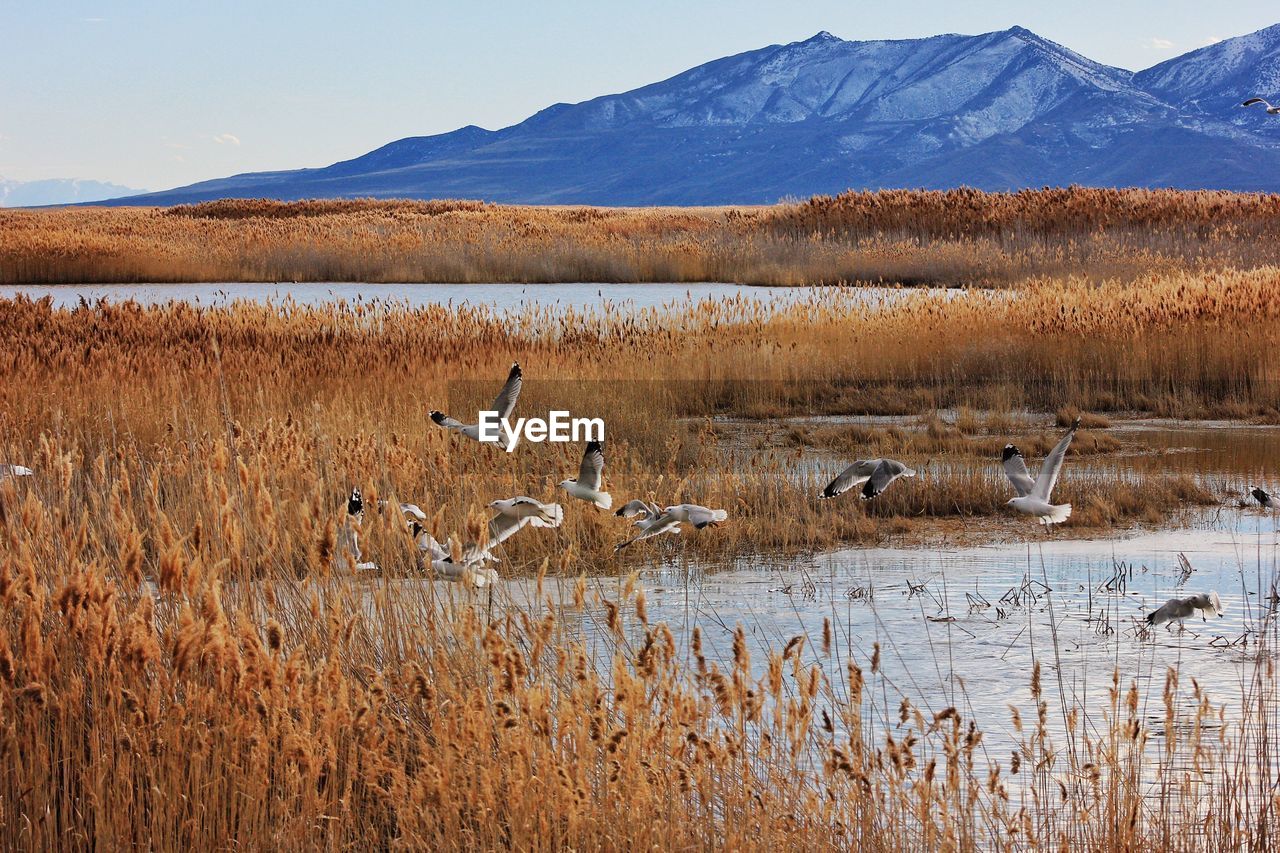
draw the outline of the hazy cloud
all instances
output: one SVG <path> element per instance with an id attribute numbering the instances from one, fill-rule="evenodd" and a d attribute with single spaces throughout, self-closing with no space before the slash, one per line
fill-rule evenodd
<path id="1" fill-rule="evenodd" d="M 90 23 L 103 23 L 108 19 L 101 17 L 85 17 L 80 19 L 81 22 Z"/>
<path id="2" fill-rule="evenodd" d="M 1148 49 L 1157 50 L 1171 50 L 1175 47 L 1175 43 L 1167 39 L 1156 37 L 1151 37 L 1144 42 L 1144 47 Z"/>
<path id="3" fill-rule="evenodd" d="M 219 144 L 230 144 L 236 146 L 240 146 L 242 141 L 236 136 L 229 133 L 222 133 L 213 137 L 214 141 Z"/>

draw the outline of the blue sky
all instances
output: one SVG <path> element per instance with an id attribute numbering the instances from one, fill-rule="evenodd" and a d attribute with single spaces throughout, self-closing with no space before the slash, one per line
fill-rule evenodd
<path id="1" fill-rule="evenodd" d="M 1099 61 L 1138 70 L 1220 38 L 1244 34 L 1280 21 L 1280 8 L 1270 0 L 1219 4 L 1178 0 L 1163 3 L 1090 0 L 1049 4 L 1018 2 L 703 2 L 594 0 L 590 2 L 455 2 L 244 2 L 240 0 L 145 2 L 0 0 L 0 177 L 22 180 L 80 176 L 154 190 L 243 171 L 325 165 L 405 136 L 444 132 L 469 123 L 497 129 L 557 101 L 573 102 L 653 82 L 719 56 L 805 38 L 825 29 L 844 39 L 911 38 L 946 32 L 979 33 L 1020 24 Z"/>

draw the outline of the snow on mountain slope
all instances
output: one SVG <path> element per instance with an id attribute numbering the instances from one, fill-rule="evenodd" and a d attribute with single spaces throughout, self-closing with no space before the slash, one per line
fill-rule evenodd
<path id="1" fill-rule="evenodd" d="M 1222 41 L 1159 64 L 1135 75 L 1135 83 L 1164 100 L 1181 105 L 1189 111 L 1226 118 L 1238 123 L 1255 123 L 1261 121 L 1255 111 L 1238 111 L 1239 104 L 1248 97 L 1259 96 L 1280 103 L 1280 23 L 1250 34 Z"/>

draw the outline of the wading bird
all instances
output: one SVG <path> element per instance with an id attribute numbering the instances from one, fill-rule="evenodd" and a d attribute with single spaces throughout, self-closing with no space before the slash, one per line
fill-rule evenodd
<path id="1" fill-rule="evenodd" d="M 587 445 L 582 458 L 577 479 L 565 479 L 559 485 L 571 496 L 592 503 L 598 508 L 607 510 L 611 508 L 612 500 L 609 494 L 601 491 L 604 458 L 601 443 L 597 441 L 591 441 Z"/>
<path id="2" fill-rule="evenodd" d="M 374 562 L 361 562 L 362 553 L 358 542 L 359 527 L 363 519 L 364 503 L 360 489 L 356 486 L 352 491 L 347 502 L 347 513 L 339 533 L 339 542 L 341 549 L 350 560 L 351 567 L 356 570 L 375 570 L 379 567 Z"/>
<path id="3" fill-rule="evenodd" d="M 864 500 L 868 500 L 883 492 L 892 482 L 900 477 L 915 477 L 917 472 L 899 461 L 887 458 L 881 459 L 858 460 L 849 466 L 824 488 L 820 498 L 825 499 L 833 498 L 856 486 L 863 486 L 860 497 Z"/>
<path id="4" fill-rule="evenodd" d="M 1203 620 L 1207 621 L 1204 615 L 1205 611 L 1221 617 L 1223 613 L 1223 606 L 1216 591 L 1208 592 L 1180 599 L 1170 599 L 1162 606 L 1148 615 L 1146 619 L 1147 625 L 1154 627 L 1162 624 L 1177 622 L 1181 624 L 1184 619 L 1194 616 L 1198 610 Z"/>
<path id="5" fill-rule="evenodd" d="M 1249 107 L 1258 104 L 1263 105 L 1267 114 L 1274 115 L 1280 115 L 1280 106 L 1272 106 L 1269 102 L 1262 98 L 1258 97 L 1253 97 L 1243 102 L 1240 107 Z"/>
<path id="6" fill-rule="evenodd" d="M 1034 516 L 1046 526 L 1064 522 L 1070 517 L 1072 509 L 1070 504 L 1055 505 L 1050 502 L 1052 493 L 1060 473 L 1067 450 L 1080 424 L 1078 417 L 1064 437 L 1047 456 L 1036 480 L 1031 480 L 1021 451 L 1013 444 L 1006 445 L 1003 452 L 1003 467 L 1018 496 L 1009 500 L 1007 504 L 1020 512 Z"/>
<path id="7" fill-rule="evenodd" d="M 512 365 L 507 380 L 496 398 L 490 411 L 496 411 L 499 419 L 508 419 L 513 412 L 519 397 L 522 385 L 522 371 L 518 362 Z M 465 424 L 437 410 L 429 412 L 430 419 L 438 425 L 460 433 L 476 441 L 480 441 L 480 424 Z M 500 433 L 499 445 L 506 449 L 507 438 Z"/>

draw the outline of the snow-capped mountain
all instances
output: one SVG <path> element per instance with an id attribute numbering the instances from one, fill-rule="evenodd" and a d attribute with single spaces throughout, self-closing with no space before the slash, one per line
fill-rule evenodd
<path id="1" fill-rule="evenodd" d="M 80 179 L 50 179 L 25 182 L 0 178 L 0 207 L 17 207 L 81 203 L 114 198 L 124 195 L 134 194 L 141 191 L 116 184 Z"/>
<path id="2" fill-rule="evenodd" d="M 716 60 L 656 84 L 575 104 L 555 104 L 517 125 L 493 132 L 472 126 L 441 135 L 401 139 L 360 157 L 318 169 L 240 175 L 126 200 L 133 204 L 164 204 L 226 197 L 463 197 L 529 203 L 655 204 L 754 203 L 854 188 L 975 186 L 990 189 L 1070 184 L 1280 189 L 1280 120 L 1237 109 L 1241 96 L 1274 91 L 1279 25 L 1180 57 L 1138 74 L 1100 64 L 1020 27 L 976 36 L 948 35 L 901 41 L 844 41 L 824 31 L 802 42 L 768 47 Z"/>
<path id="3" fill-rule="evenodd" d="M 1134 83 L 1165 101 L 1178 104 L 1188 112 L 1226 119 L 1239 126 L 1267 130 L 1274 139 L 1276 135 L 1275 119 L 1256 109 L 1239 109 L 1240 102 L 1255 95 L 1270 99 L 1275 104 L 1280 98 L 1280 23 L 1251 34 L 1219 42 L 1162 63 L 1135 75 Z"/>

